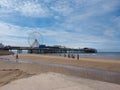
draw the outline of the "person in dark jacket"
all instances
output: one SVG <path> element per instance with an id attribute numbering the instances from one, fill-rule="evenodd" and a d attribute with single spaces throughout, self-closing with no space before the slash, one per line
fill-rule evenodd
<path id="1" fill-rule="evenodd" d="M 18 62 L 19 57 L 17 53 L 16 55 L 16 61 L 18 64 Z"/>
<path id="2" fill-rule="evenodd" d="M 77 60 L 79 60 L 79 54 L 77 54 Z"/>

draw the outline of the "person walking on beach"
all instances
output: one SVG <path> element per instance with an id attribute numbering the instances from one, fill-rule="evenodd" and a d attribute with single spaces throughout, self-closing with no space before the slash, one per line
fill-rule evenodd
<path id="1" fill-rule="evenodd" d="M 74 60 L 75 57 L 73 53 L 71 56 Z"/>
<path id="2" fill-rule="evenodd" d="M 66 54 L 64 54 L 64 57 L 66 57 Z"/>
<path id="3" fill-rule="evenodd" d="M 79 54 L 77 54 L 77 60 L 79 60 Z"/>
<path id="4" fill-rule="evenodd" d="M 18 54 L 16 54 L 16 61 L 18 64 L 18 58 L 19 60 Z"/>
<path id="5" fill-rule="evenodd" d="M 70 54 L 68 54 L 68 58 L 70 58 Z"/>

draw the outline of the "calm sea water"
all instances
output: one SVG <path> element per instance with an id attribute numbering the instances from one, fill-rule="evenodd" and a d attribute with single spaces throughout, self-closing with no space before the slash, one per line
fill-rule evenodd
<path id="1" fill-rule="evenodd" d="M 120 52 L 99 52 L 97 53 L 90 54 L 86 53 L 79 53 L 80 57 L 91 58 L 98 58 L 111 59 L 115 59 L 120 60 Z"/>

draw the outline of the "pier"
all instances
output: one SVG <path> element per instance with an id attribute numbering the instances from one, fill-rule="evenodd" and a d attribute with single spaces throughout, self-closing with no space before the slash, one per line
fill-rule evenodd
<path id="1" fill-rule="evenodd" d="M 18 53 L 22 53 L 23 50 L 27 50 L 28 53 L 32 53 L 41 54 L 54 53 L 95 53 L 98 51 L 95 49 L 89 48 L 77 49 L 69 48 L 58 46 L 46 46 L 45 48 L 33 47 L 35 48 L 30 47 L 26 47 L 16 46 L 11 46 L 6 49 L 10 50 L 8 51 L 17 50 Z"/>

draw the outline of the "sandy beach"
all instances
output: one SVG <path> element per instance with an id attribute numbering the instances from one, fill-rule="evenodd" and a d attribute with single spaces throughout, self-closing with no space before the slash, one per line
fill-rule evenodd
<path id="1" fill-rule="evenodd" d="M 36 61 L 41 61 L 50 63 L 54 63 L 67 65 L 78 66 L 88 68 L 90 68 L 104 70 L 116 72 L 120 72 L 120 60 L 116 60 L 102 59 L 85 58 L 80 58 L 79 60 L 65 57 L 61 56 L 51 56 L 45 55 L 29 54 L 20 54 L 19 57 L 20 60 Z M 15 60 L 15 57 L 13 56 L 9 56 L 8 58 Z"/>
<path id="2" fill-rule="evenodd" d="M 92 73 L 89 73 L 81 71 L 74 70 L 64 67 L 66 66 L 80 67 L 85 68 L 99 70 L 105 71 L 114 72 L 120 73 L 120 61 L 118 60 L 112 60 L 96 59 L 84 58 L 80 58 L 80 60 L 68 58 L 67 57 L 57 56 L 40 55 L 32 54 L 19 54 L 19 59 L 18 63 L 11 61 L 9 60 L 13 60 L 15 61 L 15 56 L 11 55 L 5 56 L 0 56 L 0 90 L 13 90 L 13 88 L 9 89 L 10 87 L 10 86 L 18 88 L 19 87 L 23 88 L 22 82 L 29 82 L 29 78 L 30 80 L 37 77 L 41 79 L 43 77 L 47 78 L 53 87 L 52 89 L 48 89 L 44 87 L 43 88 L 42 90 L 82 90 L 85 88 L 85 90 L 98 90 L 97 88 L 97 87 L 101 88 L 99 90 L 119 90 L 120 86 L 119 84 L 120 82 L 118 78 L 120 77 L 118 76 L 114 81 L 116 82 L 111 82 L 113 81 L 111 77 L 111 81 L 109 80 L 102 80 L 102 77 L 104 77 L 104 75 L 96 75 Z M 57 87 L 54 82 L 58 83 L 57 82 L 56 80 L 60 80 L 59 83 L 62 83 L 61 87 L 58 88 L 59 84 Z M 69 84 L 67 82 L 71 82 L 72 83 L 70 88 L 68 88 Z M 61 65 L 61 66 L 53 67 L 49 65 Z M 23 61 L 28 62 L 35 62 L 33 63 L 22 63 Z M 27 88 L 29 89 L 22 89 L 25 90 L 38 90 L 36 89 L 31 89 Z M 45 65 L 37 64 L 35 63 L 41 62 Z M 88 83 L 92 83 L 90 82 L 94 82 L 89 87 Z M 63 88 L 65 84 L 67 88 L 61 89 L 62 86 Z M 42 81 L 38 83 L 43 83 L 48 82 L 39 80 Z M 20 84 L 12 85 L 17 82 L 21 83 Z M 75 83 L 76 87 L 72 87 Z M 65 79 L 64 81 L 60 81 L 63 79 Z M 81 81 L 81 83 L 78 83 L 78 81 Z M 35 82 L 38 82 L 36 79 L 35 80 Z M 55 86 L 56 88 L 57 89 L 53 89 Z M 92 81 L 90 80 L 89 79 L 93 79 Z M 64 66 L 63 68 L 62 66 L 63 64 Z M 52 78 L 50 77 L 52 74 Z M 60 76 L 64 76 L 64 78 L 62 77 Z M 98 83 L 97 85 L 96 87 L 96 83 Z M 33 87 L 36 88 L 37 86 Z M 68 79 L 72 78 L 71 79 L 71 80 Z M 84 79 L 87 78 L 89 78 L 88 79 Z M 30 84 L 25 85 L 26 86 Z M 108 87 L 105 86 L 108 85 Z M 20 89 L 15 89 L 18 90 Z M 77 79 L 81 79 L 79 80 Z M 81 80 L 82 79 L 82 82 Z M 101 81 L 98 81 L 99 80 Z M 66 84 L 65 83 L 66 81 Z M 81 89 L 80 88 L 81 86 Z M 92 87 L 94 88 L 91 88 Z"/>

